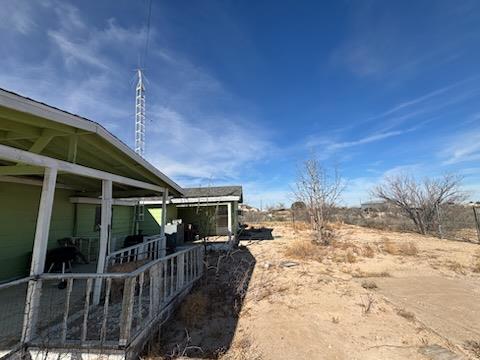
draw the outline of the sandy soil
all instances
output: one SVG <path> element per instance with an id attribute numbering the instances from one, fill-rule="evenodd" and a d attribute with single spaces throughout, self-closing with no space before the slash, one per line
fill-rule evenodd
<path id="1" fill-rule="evenodd" d="M 160 353 L 164 356 L 172 353 L 172 347 L 186 349 L 186 345 L 202 347 L 202 351 L 181 351 L 186 355 L 208 358 L 217 357 L 226 359 L 480 359 L 480 245 L 444 240 L 412 234 L 387 232 L 346 225 L 336 226 L 334 243 L 330 246 L 314 245 L 315 253 L 306 259 L 290 249 L 297 249 L 299 245 L 311 246 L 311 233 L 304 228 L 295 230 L 289 223 L 265 223 L 273 229 L 274 240 L 242 241 L 243 248 L 235 255 L 247 254 L 253 271 L 243 281 L 248 280 L 240 297 L 236 296 L 234 306 L 218 311 L 219 303 L 210 307 L 205 319 L 190 327 L 179 316 L 163 330 L 164 339 Z M 224 279 L 235 292 L 239 285 L 237 276 L 235 281 Z M 403 244 L 414 243 L 414 251 L 402 252 Z M 180 345 L 186 329 L 189 335 L 188 344 Z M 212 343 L 223 349 L 217 352 L 211 351 Z M 228 266 L 221 271 L 228 273 Z M 212 323 L 216 330 L 212 332 Z"/>

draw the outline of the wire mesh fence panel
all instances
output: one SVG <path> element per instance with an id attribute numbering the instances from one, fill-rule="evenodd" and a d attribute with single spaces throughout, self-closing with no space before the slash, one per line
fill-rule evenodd
<path id="1" fill-rule="evenodd" d="M 475 216 L 475 207 L 464 205 L 450 205 L 446 204 L 438 208 L 438 235 L 447 239 L 452 239 L 477 243 L 479 240 Z M 480 211 L 476 208 L 477 216 Z"/>
<path id="2" fill-rule="evenodd" d="M 23 283 L 0 289 L 0 357 L 5 354 L 16 345 L 20 343 L 22 332 L 28 282 Z"/>

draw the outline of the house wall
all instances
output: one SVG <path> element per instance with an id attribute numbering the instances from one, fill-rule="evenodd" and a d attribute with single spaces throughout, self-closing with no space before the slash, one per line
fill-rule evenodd
<path id="1" fill-rule="evenodd" d="M 41 187 L 21 184 L 5 183 L 0 183 L 0 281 L 4 281 L 9 279 L 26 275 L 29 270 L 37 216 L 41 192 Z M 63 189 L 56 189 L 52 214 L 48 246 L 53 247 L 57 245 L 57 240 L 66 237 L 73 235 L 74 213 L 74 206 L 68 201 L 73 192 Z"/>
<path id="2" fill-rule="evenodd" d="M 134 228 L 134 208 L 129 206 L 112 206 L 112 219 L 111 238 L 112 246 L 111 250 L 114 251 L 122 247 L 124 238 L 128 235 L 133 234 Z M 75 204 L 76 208 L 76 223 L 75 236 L 95 237 L 99 237 L 99 228 L 95 226 L 95 221 L 96 207 L 100 208 L 100 205 L 88 204 Z"/>
<path id="3" fill-rule="evenodd" d="M 144 220 L 145 221 L 139 222 L 139 229 L 146 235 L 150 235 L 159 234 L 161 229 L 162 209 L 162 205 L 150 205 L 145 207 Z M 178 219 L 178 212 L 176 206 L 172 204 L 167 204 L 167 214 L 166 219 L 167 223 L 175 219 Z"/>
<path id="4" fill-rule="evenodd" d="M 178 217 L 181 218 L 184 224 L 188 224 L 190 223 L 196 225 L 199 229 L 201 237 L 206 235 L 213 236 L 218 235 L 216 232 L 216 221 L 215 216 L 216 204 L 209 206 L 178 207 Z M 232 233 L 235 234 L 238 229 L 238 202 L 236 201 L 231 202 Z"/>
<path id="5" fill-rule="evenodd" d="M 0 182 L 0 282 L 27 275 L 30 267 L 30 259 L 33 246 L 37 216 L 41 193 L 41 187 L 30 185 Z M 98 205 L 82 204 L 72 204 L 69 199 L 74 193 L 69 190 L 56 188 L 55 192 L 49 236 L 48 248 L 53 248 L 58 246 L 57 240 L 66 237 L 74 236 L 99 237 L 99 231 L 95 227 L 95 210 Z M 133 233 L 133 207 L 121 206 L 113 206 L 112 217 L 112 251 L 122 246 L 124 237 Z"/>

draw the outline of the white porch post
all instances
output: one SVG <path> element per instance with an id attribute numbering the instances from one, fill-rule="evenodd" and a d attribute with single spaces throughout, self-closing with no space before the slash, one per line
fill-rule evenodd
<path id="1" fill-rule="evenodd" d="M 228 241 L 231 241 L 232 233 L 232 205 L 229 201 L 227 204 L 228 220 Z"/>
<path id="2" fill-rule="evenodd" d="M 161 248 L 160 257 L 162 257 L 166 256 L 166 241 L 165 228 L 167 216 L 167 206 L 166 202 L 168 198 L 168 188 L 165 188 L 163 193 L 162 200 L 162 208 L 161 229 L 162 241 Z"/>
<path id="3" fill-rule="evenodd" d="M 32 276 L 40 275 L 44 272 L 46 253 L 47 249 L 49 232 L 57 174 L 57 168 L 45 168 L 44 176 L 35 233 L 30 274 Z M 22 332 L 22 342 L 28 342 L 34 336 L 34 332 L 38 315 L 38 309 L 41 293 L 42 284 L 41 280 L 33 280 L 29 282 L 26 300 L 26 304 L 24 314 L 24 320 Z"/>
<path id="4" fill-rule="evenodd" d="M 105 259 L 107 255 L 107 251 L 110 235 L 112 211 L 112 180 L 102 180 L 102 188 L 101 211 L 100 241 L 99 249 L 99 253 L 97 265 L 97 273 L 104 273 L 105 269 Z M 102 279 L 96 279 L 93 297 L 93 304 L 97 305 L 99 303 L 102 284 Z"/>

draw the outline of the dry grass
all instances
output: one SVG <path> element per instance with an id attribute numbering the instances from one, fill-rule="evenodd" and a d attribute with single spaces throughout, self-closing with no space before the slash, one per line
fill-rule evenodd
<path id="1" fill-rule="evenodd" d="M 186 325 L 190 327 L 195 325 L 200 322 L 207 312 L 208 303 L 208 299 L 206 295 L 198 291 L 188 296 L 183 302 L 180 309 L 180 316 L 182 320 Z"/>
<path id="2" fill-rule="evenodd" d="M 479 341 L 475 341 L 469 340 L 470 341 L 466 341 L 464 347 L 472 353 L 476 358 L 480 359 L 480 339 Z"/>
<path id="3" fill-rule="evenodd" d="M 353 277 L 358 278 L 367 278 L 384 277 L 388 277 L 392 276 L 386 271 L 378 272 L 374 272 L 358 271 L 357 273 L 353 274 Z"/>
<path id="4" fill-rule="evenodd" d="M 383 247 L 384 251 L 389 254 L 394 255 L 411 256 L 417 256 L 419 251 L 416 245 L 412 242 L 408 242 L 402 243 L 394 242 L 387 238 L 384 242 Z"/>
<path id="5" fill-rule="evenodd" d="M 368 245 L 367 245 L 363 248 L 362 255 L 368 258 L 373 258 L 375 256 L 375 252 L 372 246 Z"/>
<path id="6" fill-rule="evenodd" d="M 323 249 L 321 245 L 316 244 L 310 240 L 303 240 L 297 239 L 288 244 L 285 250 L 285 256 L 292 258 L 301 259 L 321 260 L 323 257 Z"/>
<path id="7" fill-rule="evenodd" d="M 458 262 L 456 261 L 449 261 L 447 264 L 448 269 L 452 270 L 453 271 L 458 274 L 466 274 L 466 271 L 464 266 Z"/>
<path id="8" fill-rule="evenodd" d="M 472 271 L 476 273 L 480 273 L 480 260 L 479 260 L 473 265 L 472 270 Z"/>
<path id="9" fill-rule="evenodd" d="M 398 311 L 397 309 L 397 314 L 402 317 L 408 320 L 413 322 L 415 319 L 415 315 L 411 312 L 408 311 L 404 309 L 399 309 Z"/>
<path id="10" fill-rule="evenodd" d="M 347 251 L 345 257 L 346 262 L 350 263 L 354 263 L 357 262 L 357 258 L 356 257 L 350 249 L 348 250 Z"/>

